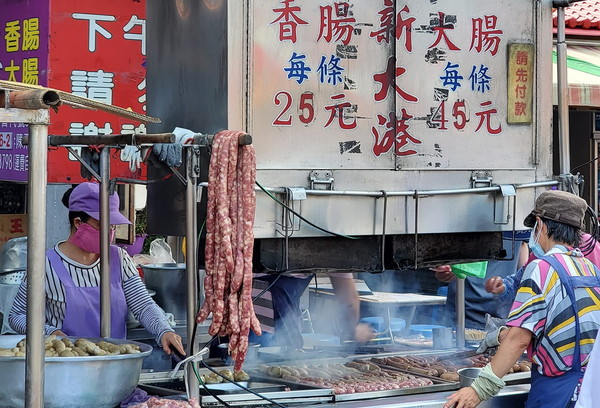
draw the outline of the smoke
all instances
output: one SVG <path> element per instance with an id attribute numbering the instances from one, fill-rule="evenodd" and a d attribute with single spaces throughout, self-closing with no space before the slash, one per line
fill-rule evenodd
<path id="1" fill-rule="evenodd" d="M 293 359 L 338 357 L 342 354 L 350 354 L 365 345 L 354 342 L 355 319 L 347 301 L 334 293 L 329 274 L 321 274 L 312 279 L 300 298 L 294 311 L 278 317 L 275 333 L 270 340 L 259 349 L 259 363 Z M 387 270 L 382 273 L 372 274 L 366 272 L 357 274 L 356 289 L 359 295 L 368 295 L 374 292 L 435 294 L 442 284 L 435 279 L 432 272 L 427 269 L 418 270 Z M 392 303 L 378 303 L 361 301 L 360 306 L 360 318 L 372 317 L 373 327 L 376 331 L 383 331 L 387 328 L 386 319 L 391 317 L 391 327 L 395 336 L 410 337 L 410 324 L 441 324 L 434 320 L 434 307 L 444 308 L 444 305 L 432 306 L 421 305 L 415 306 L 399 306 Z M 388 337 L 389 346 L 389 332 L 379 333 L 378 337 Z M 331 275 L 341 277 L 339 272 Z M 304 348 L 304 353 L 297 351 Z"/>

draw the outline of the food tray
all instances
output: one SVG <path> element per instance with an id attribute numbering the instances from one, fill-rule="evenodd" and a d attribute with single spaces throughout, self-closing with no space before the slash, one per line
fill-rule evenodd
<path id="1" fill-rule="evenodd" d="M 436 384 L 440 384 L 444 383 L 449 384 L 458 384 L 458 381 L 454 381 L 443 379 L 439 377 L 435 376 L 430 376 L 414 372 L 407 369 L 403 369 L 396 367 L 372 362 L 375 364 L 386 370 L 390 370 L 408 374 L 418 377 L 425 378 L 432 380 Z"/>
<path id="2" fill-rule="evenodd" d="M 503 379 L 507 384 L 511 384 L 528 383 L 531 378 L 531 372 L 529 371 L 522 371 L 520 372 L 519 372 L 507 374 L 503 377 Z"/>
<path id="3" fill-rule="evenodd" d="M 426 386 L 391 390 L 379 391 L 373 391 L 357 393 L 334 395 L 335 402 L 364 400 L 376 398 L 392 397 L 397 396 L 408 395 L 449 391 L 457 389 L 454 384 L 450 383 L 444 384 L 437 384 Z"/>
<path id="4" fill-rule="evenodd" d="M 215 384 L 205 384 L 205 388 L 200 384 L 200 394 L 205 395 L 216 394 L 216 395 L 236 393 L 243 393 L 247 392 L 238 385 L 238 384 L 259 393 L 278 391 L 284 391 L 284 385 L 252 381 L 242 381 L 236 383 L 226 382 Z M 182 379 L 175 379 L 177 380 L 165 381 L 145 382 L 140 384 L 141 388 L 152 394 L 161 395 L 172 395 L 186 392 L 185 384 Z"/>
<path id="5" fill-rule="evenodd" d="M 274 382 L 286 385 L 293 389 L 311 389 L 326 390 L 330 391 L 336 401 L 351 401 L 385 397 L 406 395 L 423 393 L 438 392 L 453 390 L 458 389 L 458 383 L 454 383 L 436 378 L 427 378 L 435 384 L 432 385 L 398 389 L 360 392 L 341 394 L 336 395 L 334 389 L 313 385 L 309 385 L 268 375 L 256 369 L 251 369 L 247 372 L 253 379 L 268 382 Z M 417 378 L 423 379 L 425 376 L 413 375 Z"/>
<path id="6" fill-rule="evenodd" d="M 309 385 L 280 378 L 273 377 L 254 369 L 250 369 L 246 371 L 253 379 L 268 383 L 275 384 L 280 384 L 289 387 L 290 389 L 297 390 L 302 389 L 300 390 L 318 389 L 322 390 L 329 389 L 325 387 L 309 386 Z M 331 392 L 333 395 L 333 391 L 331 388 Z"/>
<path id="7" fill-rule="evenodd" d="M 446 380 L 436 376 L 430 376 L 407 369 L 387 365 L 375 362 L 368 358 L 366 360 L 381 367 L 389 370 L 393 370 L 405 373 L 424 378 L 428 378 L 435 382 L 435 381 L 454 384 L 458 387 L 459 381 Z M 427 356 L 434 357 L 439 361 L 450 360 L 455 360 L 455 361 L 477 355 L 477 353 L 473 350 L 467 350 L 461 352 L 461 351 L 451 354 L 444 353 L 436 354 L 426 354 Z M 521 371 L 507 374 L 502 379 L 508 384 L 518 384 L 527 383 L 531 377 L 531 371 Z M 386 355 L 386 357 L 395 357 L 392 355 Z M 410 355 L 402 355 L 402 357 L 407 357 Z M 469 368 L 466 364 L 463 368 Z"/>
<path id="8" fill-rule="evenodd" d="M 456 372 L 458 369 L 472 366 L 474 362 L 459 361 L 473 356 L 474 352 L 468 351 L 464 351 L 455 353 L 449 356 L 438 356 L 434 354 L 420 355 L 402 355 L 381 357 L 371 357 L 368 361 L 381 367 L 398 372 L 409 374 L 443 382 L 453 384 L 455 388 L 459 388 L 459 381 L 458 374 L 456 374 L 456 380 L 442 378 L 438 375 L 433 373 L 429 374 L 421 371 L 428 369 L 442 368 L 451 372 Z M 388 358 L 392 359 L 396 358 L 401 360 L 398 363 L 405 366 L 398 366 L 390 361 L 386 361 Z"/>
<path id="9" fill-rule="evenodd" d="M 322 388 L 317 386 L 309 387 L 307 385 L 279 378 L 274 378 L 257 371 L 250 371 L 251 376 L 256 379 L 266 381 L 273 382 L 275 381 L 293 388 L 305 387 L 305 389 L 311 389 L 328 390 L 337 402 L 344 401 L 352 401 L 386 397 L 407 395 L 423 393 L 438 392 L 454 390 L 458 388 L 458 384 L 445 382 L 428 386 L 408 388 L 389 390 L 377 391 L 373 391 L 335 395 L 334 390 L 332 389 Z"/>

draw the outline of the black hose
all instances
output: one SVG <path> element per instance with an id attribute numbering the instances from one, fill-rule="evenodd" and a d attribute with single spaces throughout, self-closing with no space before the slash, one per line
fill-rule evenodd
<path id="1" fill-rule="evenodd" d="M 279 407 L 283 408 L 287 408 L 286 407 L 277 402 L 262 395 L 234 381 L 232 381 L 228 378 L 215 370 L 209 366 L 203 361 L 201 361 L 205 368 L 227 381 L 252 394 Z"/>
<path id="2" fill-rule="evenodd" d="M 272 199 L 302 220 L 311 226 L 321 231 L 334 236 L 350 239 L 359 239 L 359 237 L 348 236 L 330 231 L 323 228 L 313 223 L 307 219 L 302 216 L 297 212 L 278 199 L 274 196 L 268 191 L 256 180 L 256 185 L 265 193 Z"/>

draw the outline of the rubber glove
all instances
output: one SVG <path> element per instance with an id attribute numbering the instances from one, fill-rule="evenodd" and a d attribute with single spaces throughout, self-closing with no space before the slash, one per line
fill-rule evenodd
<path id="1" fill-rule="evenodd" d="M 175 136 L 175 143 L 166 144 L 164 143 L 158 143 L 153 146 L 153 150 L 156 156 L 167 165 L 171 167 L 175 166 L 176 167 L 181 165 L 182 161 L 182 150 L 183 144 L 192 144 L 195 133 L 188 129 L 176 127 L 172 132 Z"/>
<path id="2" fill-rule="evenodd" d="M 507 326 L 502 326 L 492 331 L 487 333 L 487 334 L 480 344 L 476 351 L 479 354 L 483 353 L 490 348 L 497 347 L 500 343 L 499 339 L 500 333 L 503 329 L 507 329 Z"/>
<path id="3" fill-rule="evenodd" d="M 175 143 L 171 144 L 158 144 L 154 145 L 154 151 L 158 158 L 170 167 L 177 166 L 181 165 L 182 161 L 182 145 Z M 157 146 L 158 148 L 158 154 L 157 151 Z"/>
<path id="4" fill-rule="evenodd" d="M 178 144 L 182 145 L 187 144 L 192 144 L 193 142 L 193 138 L 195 135 L 195 133 L 189 129 L 177 127 L 172 132 L 175 136 L 175 143 Z"/>
<path id="5" fill-rule="evenodd" d="M 131 145 L 126 145 L 121 151 L 120 157 L 123 162 L 129 162 L 129 167 L 130 171 L 134 172 L 140 168 L 141 156 L 139 147 Z"/>

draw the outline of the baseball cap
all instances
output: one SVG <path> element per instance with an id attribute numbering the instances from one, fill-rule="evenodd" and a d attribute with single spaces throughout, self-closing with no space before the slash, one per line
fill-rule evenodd
<path id="1" fill-rule="evenodd" d="M 74 188 L 69 198 L 69 211 L 81 211 L 98 220 L 100 219 L 100 202 L 99 183 L 85 182 Z M 109 201 L 110 225 L 131 224 L 129 220 L 119 212 L 119 199 L 118 194 L 114 193 L 109 196 Z"/>
<path id="2" fill-rule="evenodd" d="M 528 227 L 534 227 L 536 216 L 541 218 L 555 221 L 581 229 L 585 227 L 584 218 L 587 207 L 587 202 L 583 199 L 574 194 L 558 190 L 551 190 L 543 192 L 536 200 L 535 208 L 524 220 L 524 225 Z"/>

